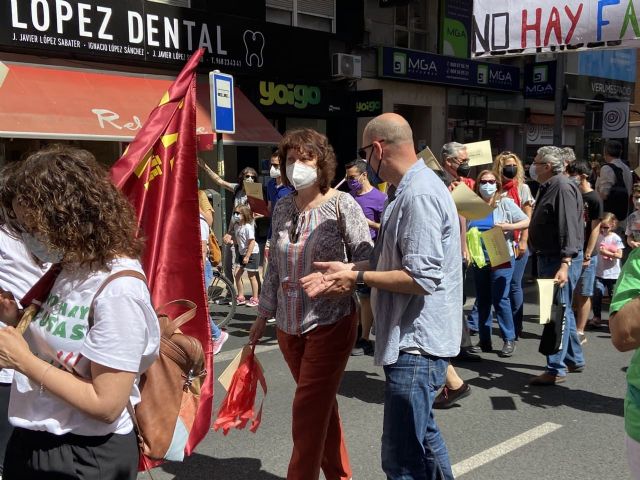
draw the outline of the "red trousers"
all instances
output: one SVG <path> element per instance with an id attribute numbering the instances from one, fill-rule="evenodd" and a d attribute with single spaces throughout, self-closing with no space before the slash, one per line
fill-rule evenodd
<path id="1" fill-rule="evenodd" d="M 326 326 L 320 326 L 308 333 L 300 336 L 288 334 L 278 329 L 277 334 L 279 346 L 297 384 L 292 407 L 292 425 L 293 451 L 288 469 L 287 480 L 314 480 L 319 478 L 321 467 L 327 480 L 349 480 L 352 474 L 338 410 L 336 395 L 357 334 L 357 313 L 355 311 L 334 324 Z"/>

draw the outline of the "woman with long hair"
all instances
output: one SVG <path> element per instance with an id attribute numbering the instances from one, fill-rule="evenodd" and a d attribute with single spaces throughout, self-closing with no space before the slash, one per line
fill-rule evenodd
<path id="1" fill-rule="evenodd" d="M 138 447 L 132 419 L 126 407 L 140 402 L 139 377 L 157 357 L 160 337 L 159 327 L 139 259 L 144 244 L 139 238 L 136 217 L 130 204 L 111 182 L 107 172 L 88 151 L 63 146 L 53 146 L 34 153 L 23 161 L 5 167 L 1 173 L 3 180 L 0 190 L 0 220 L 11 233 L 19 237 L 38 262 L 59 264 L 61 269 L 46 300 L 23 337 L 12 327 L 0 329 L 0 367 L 15 369 L 9 408 L 9 420 L 15 428 L 7 448 L 3 476 L 4 480 L 79 478 L 86 480 L 133 480 L 137 477 Z M 19 318 L 18 306 L 11 296 L 3 293 L 0 299 L 0 320 L 14 326 Z M 114 279 L 99 292 L 108 276 L 125 270 L 137 272 L 138 277 L 127 275 Z"/>
<path id="2" fill-rule="evenodd" d="M 329 186 L 335 175 L 336 161 L 333 149 L 325 136 L 311 129 L 287 131 L 279 146 L 279 156 L 286 164 L 282 182 L 295 188 L 295 192 L 279 200 L 273 213 L 272 226 L 271 259 L 259 298 L 258 316 L 251 329 L 250 342 L 255 343 L 263 336 L 267 319 L 276 317 L 278 344 L 296 382 L 292 414 L 293 450 L 288 469 L 287 480 L 318 480 L 321 468 L 327 480 L 349 480 L 352 474 L 339 415 L 336 394 L 357 335 L 357 311 L 352 296 L 333 298 L 308 298 L 299 280 L 315 271 L 314 262 L 343 261 L 348 259 L 355 262 L 368 259 L 373 247 L 367 222 L 361 208 L 350 195 L 342 194 Z"/>
<path id="3" fill-rule="evenodd" d="M 525 174 L 522 162 L 516 154 L 505 150 L 496 156 L 493 166 L 493 172 L 496 177 L 501 179 L 502 187 L 500 192 L 502 196 L 510 198 L 530 219 L 533 211 L 534 200 L 529 187 L 525 182 Z M 523 319 L 524 297 L 522 285 L 525 269 L 530 255 L 527 247 L 528 237 L 528 229 L 513 231 L 514 268 L 510 286 L 510 297 L 513 320 L 516 332 L 516 339 L 521 336 L 523 325 Z"/>
<path id="4" fill-rule="evenodd" d="M 509 358 L 514 353 L 516 336 L 509 296 L 510 285 L 514 267 L 513 232 L 528 227 L 530 218 L 509 198 L 501 195 L 502 182 L 491 170 L 484 170 L 478 175 L 474 191 L 487 203 L 495 208 L 486 218 L 467 222 L 468 231 L 467 238 L 468 243 L 479 237 L 471 232 L 474 228 L 481 233 L 496 227 L 501 228 L 511 252 L 511 261 L 504 265 L 492 265 L 483 243 L 476 248 L 469 246 L 470 252 L 479 252 L 480 258 L 472 257 L 479 319 L 478 331 L 480 348 L 485 352 L 493 351 L 491 338 L 492 324 L 491 306 L 495 309 L 504 344 L 498 355 Z"/>

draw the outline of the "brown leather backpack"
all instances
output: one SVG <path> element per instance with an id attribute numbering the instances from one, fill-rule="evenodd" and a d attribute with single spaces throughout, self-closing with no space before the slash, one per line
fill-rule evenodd
<path id="1" fill-rule="evenodd" d="M 134 408 L 129 401 L 127 408 L 132 418 L 137 433 L 140 452 L 139 470 L 147 470 L 156 463 L 148 460 L 183 460 L 185 446 L 194 421 L 199 402 L 201 383 L 206 374 L 204 352 L 200 341 L 193 337 L 180 332 L 179 328 L 194 317 L 196 312 L 196 305 L 188 300 L 175 300 L 156 310 L 160 327 L 161 337 L 159 356 L 141 376 L 139 386 L 142 401 Z M 96 298 L 111 281 L 126 276 L 134 277 L 146 282 L 144 275 L 134 270 L 124 270 L 109 276 L 98 289 L 91 304 L 89 316 L 89 328 L 93 327 L 93 304 Z M 168 307 L 187 307 L 187 311 L 173 320 L 165 312 Z"/>

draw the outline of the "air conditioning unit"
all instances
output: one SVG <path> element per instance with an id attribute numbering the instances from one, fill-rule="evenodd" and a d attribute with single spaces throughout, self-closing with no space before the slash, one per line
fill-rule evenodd
<path id="1" fill-rule="evenodd" d="M 341 53 L 335 53 L 332 58 L 332 77 L 339 78 L 358 79 L 362 78 L 361 58 L 360 56 Z"/>

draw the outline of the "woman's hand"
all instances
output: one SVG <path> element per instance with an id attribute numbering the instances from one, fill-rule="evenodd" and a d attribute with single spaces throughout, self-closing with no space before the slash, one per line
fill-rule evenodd
<path id="1" fill-rule="evenodd" d="M 233 239 L 231 235 L 227 233 L 223 237 L 223 243 L 227 244 L 228 245 L 232 245 L 233 243 Z"/>
<path id="2" fill-rule="evenodd" d="M 513 225 L 508 223 L 497 223 L 493 225 L 500 228 L 503 232 L 512 231 L 514 230 Z"/>
<path id="3" fill-rule="evenodd" d="M 525 245 L 521 245 L 519 244 L 516 249 L 516 258 L 519 259 L 523 257 L 527 251 L 527 246 Z"/>
<path id="4" fill-rule="evenodd" d="M 263 336 L 266 326 L 266 318 L 262 316 L 258 316 L 254 322 L 250 330 L 249 339 L 249 343 L 253 345 L 254 344 L 258 343 Z"/>
<path id="5" fill-rule="evenodd" d="M 13 327 L 6 327 L 1 329 L 0 330 L 0 368 L 14 368 L 20 370 L 20 366 L 23 365 L 23 361 L 28 355 L 32 355 L 26 342 L 21 334 Z"/>
<path id="6" fill-rule="evenodd" d="M 14 297 L 13 294 L 7 291 L 0 289 L 0 320 L 6 324 L 15 326 L 18 321 L 18 317 L 19 309 Z"/>

